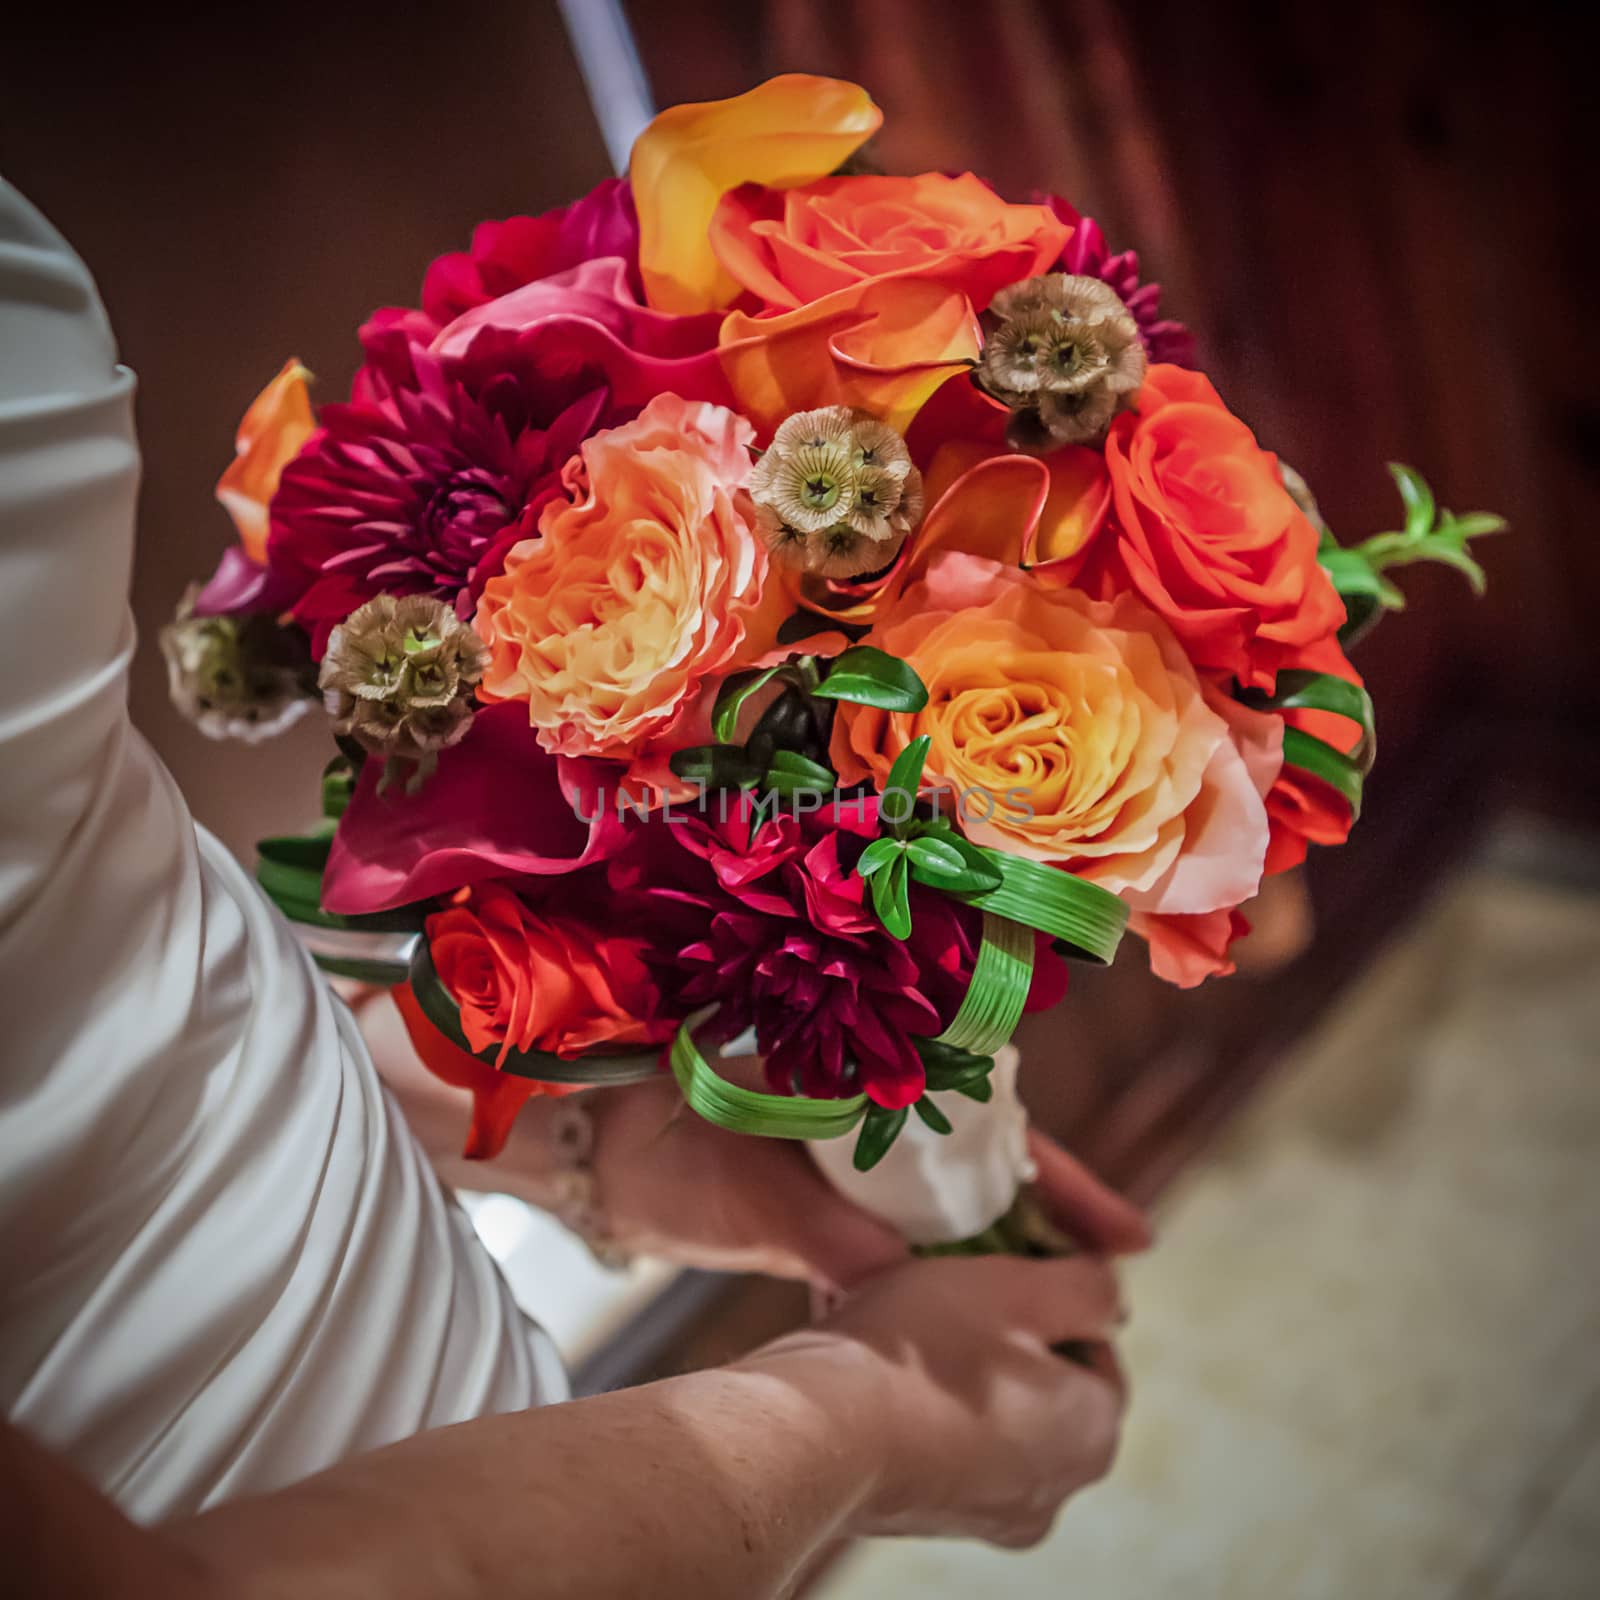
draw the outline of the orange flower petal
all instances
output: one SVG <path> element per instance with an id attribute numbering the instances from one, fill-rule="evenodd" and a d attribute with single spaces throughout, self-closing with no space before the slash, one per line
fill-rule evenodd
<path id="1" fill-rule="evenodd" d="M 712 217 L 724 192 L 750 181 L 781 189 L 809 182 L 834 170 L 879 128 L 883 116 L 864 89 L 844 81 L 802 74 L 785 74 L 731 99 L 673 106 L 656 117 L 634 143 L 629 173 L 640 223 L 640 268 L 649 305 L 676 313 L 702 312 L 728 305 L 738 292 L 735 282 L 718 263 L 707 236 Z"/>
<path id="2" fill-rule="evenodd" d="M 766 437 L 793 412 L 828 405 L 845 405 L 868 411 L 904 432 L 924 402 L 952 376 L 976 360 L 982 341 L 966 296 L 938 283 L 913 279 L 878 279 L 841 290 L 793 311 L 756 317 L 735 310 L 724 320 L 720 340 L 723 365 L 740 409 Z"/>
<path id="3" fill-rule="evenodd" d="M 408 984 L 401 984 L 391 992 L 420 1060 L 428 1070 L 446 1084 L 469 1091 L 473 1098 L 473 1112 L 462 1156 L 467 1159 L 491 1159 L 502 1151 L 516 1116 L 527 1099 L 536 1095 L 556 1096 L 572 1092 L 579 1086 L 548 1083 L 501 1073 L 491 1065 L 460 1049 L 431 1023 Z"/>
<path id="4" fill-rule="evenodd" d="M 217 482 L 216 497 L 233 518 L 245 554 L 258 565 L 265 563 L 269 505 L 284 467 L 296 456 L 316 427 L 309 397 L 310 370 L 292 357 L 253 401 L 241 421 L 236 437 L 236 457 Z"/>

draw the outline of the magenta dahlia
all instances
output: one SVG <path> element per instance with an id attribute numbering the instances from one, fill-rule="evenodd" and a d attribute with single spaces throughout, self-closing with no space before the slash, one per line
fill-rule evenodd
<path id="1" fill-rule="evenodd" d="M 951 1021 L 969 982 L 982 921 L 977 912 L 935 892 L 914 888 L 912 937 L 903 943 L 883 930 L 853 866 L 878 829 L 875 800 L 847 800 L 799 817 L 786 812 L 762 822 L 752 842 L 750 797 L 730 798 L 722 821 L 720 796 L 710 795 L 701 811 L 643 824 L 610 869 L 613 888 L 653 931 L 661 985 L 679 1014 L 714 1002 L 718 1009 L 706 1032 L 720 1042 L 753 1028 L 772 1085 L 782 1092 L 835 1098 L 861 1092 L 888 1108 L 908 1105 L 924 1091 L 924 1071 L 915 1041 L 937 1034 Z"/>
<path id="2" fill-rule="evenodd" d="M 1040 197 L 1060 219 L 1074 228 L 1056 270 L 1102 280 L 1120 297 L 1136 321 L 1150 361 L 1190 367 L 1196 365 L 1194 336 L 1184 324 L 1160 317 L 1161 285 L 1141 282 L 1138 252 L 1129 250 L 1113 254 L 1097 221 L 1082 215 L 1064 198 L 1051 195 Z"/>
<path id="3" fill-rule="evenodd" d="M 607 398 L 602 389 L 571 398 L 507 377 L 470 392 L 438 362 L 420 352 L 413 359 L 416 387 L 379 383 L 363 400 L 323 407 L 318 431 L 283 474 L 271 504 L 268 558 L 272 571 L 296 582 L 295 617 L 311 635 L 319 659 L 331 629 L 376 593 L 432 593 L 454 603 L 462 617 L 470 615 L 482 586 L 512 544 L 534 532 L 539 511 L 560 489 L 560 469 L 599 423 Z"/>

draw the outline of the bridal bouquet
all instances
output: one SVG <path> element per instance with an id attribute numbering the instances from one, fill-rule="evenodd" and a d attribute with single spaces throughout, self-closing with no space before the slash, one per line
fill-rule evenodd
<path id="1" fill-rule="evenodd" d="M 1340 546 L 1303 485 L 1224 404 L 1138 264 L 1061 197 L 1009 200 L 976 175 L 880 176 L 860 154 L 882 117 L 859 87 L 788 75 L 729 101 L 668 109 L 637 140 L 629 172 L 562 210 L 489 223 L 427 270 L 419 306 L 374 312 L 349 401 L 311 406 L 307 369 L 291 360 L 248 409 L 219 492 L 240 537 L 163 635 L 175 695 L 208 732 L 262 736 L 320 702 L 338 740 L 316 832 L 262 842 L 258 877 L 330 970 L 392 984 L 424 1060 L 475 1096 L 469 1153 L 493 1156 L 526 1097 L 626 1081 L 670 1067 L 694 1112 L 749 1134 L 817 1140 L 831 1174 L 873 1167 L 903 1133 L 898 1193 L 877 1200 L 926 1242 L 981 1233 L 1009 1208 L 1024 1170 L 1019 1114 L 996 1062 L 1024 1011 L 1062 1003 L 1069 959 L 1107 963 L 1130 930 L 1160 976 L 1184 987 L 1225 972 L 1261 879 L 1348 835 L 1374 753 L 1373 707 L 1345 647 L 1400 596 L 1388 571 L 1421 558 L 1448 562 L 1482 585 L 1466 541 L 1500 521 L 1439 511 L 1419 476 L 1396 466 L 1404 529 Z"/>

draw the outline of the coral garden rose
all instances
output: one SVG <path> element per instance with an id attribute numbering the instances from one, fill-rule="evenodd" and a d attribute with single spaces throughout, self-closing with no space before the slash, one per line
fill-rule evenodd
<path id="1" fill-rule="evenodd" d="M 503 884 L 489 883 L 463 892 L 458 902 L 427 918 L 426 928 L 433 962 L 441 981 L 459 1005 L 461 1030 L 474 1051 L 496 1050 L 500 1063 L 511 1050 L 544 1051 L 569 1059 L 604 1045 L 634 1045 L 659 1041 L 671 1032 L 672 1023 L 659 1017 L 659 995 L 643 962 L 641 941 L 605 933 L 569 915 L 539 913 Z"/>
<path id="2" fill-rule="evenodd" d="M 1234 674 L 1244 686 L 1271 688 L 1277 670 L 1305 648 L 1334 634 L 1344 619 L 1344 607 L 1317 559 L 1318 533 L 1282 485 L 1275 457 L 1260 448 L 1248 427 L 1227 409 L 1209 381 L 1199 374 L 1160 364 L 1151 368 L 1134 411 L 1117 418 L 1104 446 L 1113 499 L 1114 523 L 1089 549 L 1081 583 L 1102 597 L 1131 587 L 1170 625 L 1199 669 Z"/>
<path id="3" fill-rule="evenodd" d="M 977 556 L 949 552 L 933 557 L 922 580 L 908 587 L 868 636 L 869 642 L 911 664 L 928 688 L 930 702 L 921 712 L 892 714 L 864 706 L 841 705 L 833 739 L 834 763 L 846 783 L 869 775 L 880 787 L 900 750 L 923 733 L 931 738 L 925 781 L 961 796 L 956 815 L 971 839 L 1029 859 L 1059 864 L 1123 896 L 1134 910 L 1191 915 L 1237 905 L 1256 891 L 1269 833 L 1259 784 L 1222 713 L 1212 707 L 1177 641 L 1135 596 L 1099 603 L 1072 589 L 1045 587 L 1026 573 Z"/>
<path id="4" fill-rule="evenodd" d="M 545 509 L 538 536 L 510 549 L 502 574 L 487 581 L 475 622 L 492 654 L 481 692 L 486 699 L 522 701 L 541 745 L 559 755 L 631 759 L 693 712 L 702 687 L 762 651 L 781 616 L 762 611 L 769 567 L 766 549 L 752 527 L 752 506 L 743 487 L 751 468 L 749 424 L 725 409 L 664 394 L 634 421 L 591 438 L 570 473 L 577 499 Z"/>
<path id="5" fill-rule="evenodd" d="M 841 402 L 873 411 L 903 430 L 926 397 L 980 352 L 976 317 L 1001 288 L 1047 270 L 1060 255 L 1070 231 L 1046 206 L 1007 203 L 977 176 L 929 173 L 911 177 L 834 177 L 782 191 L 751 185 L 726 194 L 712 222 L 711 240 L 719 261 L 760 309 L 755 316 L 735 307 L 721 330 L 722 355 L 741 408 L 767 429 L 787 411 Z"/>

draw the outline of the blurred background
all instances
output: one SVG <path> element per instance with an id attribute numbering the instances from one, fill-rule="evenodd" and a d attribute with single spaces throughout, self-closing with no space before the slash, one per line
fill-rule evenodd
<path id="1" fill-rule="evenodd" d="M 1515 531 L 1484 547 L 1492 587 L 1483 602 L 1438 568 L 1405 574 L 1412 613 L 1386 622 L 1357 658 L 1378 704 L 1382 754 L 1351 846 L 1309 866 L 1311 917 L 1270 914 L 1243 976 L 1182 995 L 1151 980 L 1136 956 L 1078 980 L 1076 999 L 1025 1036 L 1025 1093 L 1037 1117 L 1109 1176 L 1162 1207 L 1163 1245 L 1134 1271 L 1136 1404 L 1123 1468 L 1029 1556 L 901 1544 L 844 1554 L 816 1583 L 832 1596 L 960 1593 L 1229 1596 L 1557 1597 L 1600 1594 L 1600 1007 L 1600 654 L 1595 641 L 1600 335 L 1589 288 L 1600 246 L 1588 135 L 1600 24 L 1576 7 L 1355 0 L 1336 6 L 1088 0 L 639 0 L 624 7 L 657 105 L 733 94 L 780 70 L 820 71 L 865 83 L 887 115 L 875 152 L 888 171 L 973 167 L 1013 196 L 1060 191 L 1143 258 L 1227 401 L 1310 480 L 1334 529 L 1353 540 L 1399 520 L 1385 460 L 1416 465 L 1451 507 L 1501 511 Z M 270 9 L 146 7 L 115 23 L 34 7 L 0 58 L 0 164 L 89 260 L 140 385 L 145 477 L 133 597 L 142 635 L 133 711 L 205 821 L 242 854 L 313 809 L 324 731 L 312 722 L 263 747 L 209 744 L 168 707 L 155 633 L 189 579 L 209 573 L 231 530 L 211 496 L 244 405 L 290 354 L 315 370 L 321 399 L 342 397 L 357 360 L 354 329 L 372 306 L 413 302 L 428 259 L 463 245 L 476 221 L 561 205 L 611 170 L 600 128 L 554 0 L 310 7 L 289 0 Z M 713 1360 L 805 1315 L 803 1300 L 771 1285 L 707 1284 L 628 1372 Z"/>

